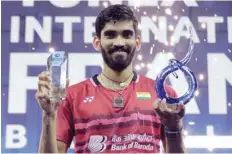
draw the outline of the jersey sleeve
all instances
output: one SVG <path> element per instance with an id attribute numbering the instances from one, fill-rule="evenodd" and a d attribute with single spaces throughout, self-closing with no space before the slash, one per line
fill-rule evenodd
<path id="1" fill-rule="evenodd" d="M 57 116 L 57 125 L 56 129 L 57 129 L 56 135 L 56 139 L 65 143 L 69 146 L 68 147 L 70 146 L 74 135 L 74 129 L 73 118 L 70 101 L 70 95 L 68 95 L 68 91 L 67 89 L 67 93 L 66 97 L 61 103 L 58 109 Z"/>

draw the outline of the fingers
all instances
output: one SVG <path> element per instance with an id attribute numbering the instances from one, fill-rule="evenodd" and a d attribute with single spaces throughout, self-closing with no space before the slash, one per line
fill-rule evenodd
<path id="1" fill-rule="evenodd" d="M 50 87 L 50 83 L 51 79 L 50 81 L 50 75 L 48 71 L 43 71 L 45 72 L 41 72 L 38 77 L 39 79 L 38 86 L 38 90 L 39 92 L 43 92 L 44 88 L 48 89 L 52 88 Z"/>
<path id="2" fill-rule="evenodd" d="M 35 95 L 39 102 L 40 101 L 49 101 L 49 90 L 51 89 L 50 80 L 49 72 L 45 71 L 43 72 L 41 72 L 38 77 L 39 79 L 38 83 L 38 87 L 36 95 Z"/>
<path id="3" fill-rule="evenodd" d="M 179 105 L 178 111 L 178 115 L 181 117 L 183 117 L 185 114 L 185 106 L 183 102 L 182 101 Z"/>
<path id="4" fill-rule="evenodd" d="M 165 98 L 161 101 L 160 105 L 161 109 L 161 111 L 166 112 L 167 112 L 171 113 L 172 111 L 172 109 L 167 106 L 167 102 Z"/>
<path id="5" fill-rule="evenodd" d="M 47 71 L 43 71 L 45 72 L 41 72 L 38 77 L 39 77 L 39 80 L 45 81 L 49 81 L 50 82 L 51 81 L 50 77 L 50 73 Z"/>
<path id="6" fill-rule="evenodd" d="M 166 101 L 164 98 L 162 101 L 159 99 L 157 99 L 154 103 L 154 107 L 155 111 L 158 115 L 160 117 L 164 117 L 168 116 L 169 109 L 168 109 L 166 105 Z"/>
<path id="7" fill-rule="evenodd" d="M 154 108 L 160 110 L 162 112 L 171 112 L 171 109 L 167 107 L 166 99 L 165 98 L 162 100 L 159 99 L 155 100 L 154 104 Z"/>
<path id="8" fill-rule="evenodd" d="M 51 86 L 50 83 L 45 81 L 39 80 L 38 85 L 38 87 L 39 91 L 43 91 L 44 88 L 42 87 L 44 87 L 49 90 L 50 88 L 51 90 Z"/>
<path id="9" fill-rule="evenodd" d="M 48 99 L 50 95 L 57 95 L 59 93 L 63 93 L 61 94 L 65 93 L 65 89 L 69 86 L 69 81 L 70 83 L 69 79 L 66 79 L 66 88 L 61 88 L 57 87 L 52 84 L 51 85 L 51 80 L 50 73 L 47 71 L 43 71 L 45 72 L 41 72 L 38 77 L 39 79 L 38 83 L 38 87 L 37 91 L 36 98 L 38 98 L 38 100 L 44 99 L 46 100 Z"/>
<path id="10" fill-rule="evenodd" d="M 183 117 L 185 113 L 185 105 L 183 103 L 175 104 L 169 104 L 167 103 L 165 97 L 162 101 L 159 99 L 155 100 L 154 104 L 152 105 L 154 105 L 154 109 L 156 113 L 157 113 L 159 117 L 166 118 L 169 116 L 174 115 L 172 114 L 177 114 L 178 116 Z"/>
<path id="11" fill-rule="evenodd" d="M 35 95 L 35 96 L 38 100 L 39 101 L 51 102 L 50 101 L 48 94 L 40 92 L 37 92 Z"/>

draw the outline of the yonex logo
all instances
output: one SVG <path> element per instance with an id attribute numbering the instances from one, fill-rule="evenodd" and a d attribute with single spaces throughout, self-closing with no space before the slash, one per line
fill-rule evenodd
<path id="1" fill-rule="evenodd" d="M 94 96 L 89 96 L 91 97 L 86 97 L 83 101 L 84 103 L 88 103 L 92 101 L 94 98 Z"/>

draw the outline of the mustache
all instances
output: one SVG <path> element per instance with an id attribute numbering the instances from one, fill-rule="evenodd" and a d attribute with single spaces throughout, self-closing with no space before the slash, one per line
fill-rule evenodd
<path id="1" fill-rule="evenodd" d="M 109 49 L 108 53 L 111 54 L 112 54 L 118 51 L 122 51 L 127 53 L 128 54 L 129 54 L 131 50 L 130 49 L 129 47 L 123 46 L 114 46 L 113 48 Z"/>

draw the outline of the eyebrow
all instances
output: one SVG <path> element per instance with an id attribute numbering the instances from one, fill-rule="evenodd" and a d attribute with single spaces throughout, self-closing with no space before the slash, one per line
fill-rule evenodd
<path id="1" fill-rule="evenodd" d="M 114 34 L 118 32 L 115 30 L 106 30 L 104 33 L 105 36 L 109 35 L 110 33 L 114 33 Z M 134 34 L 134 31 L 133 31 L 129 29 L 125 29 L 127 30 L 123 30 L 122 33 L 128 33 L 132 35 Z"/>
<path id="2" fill-rule="evenodd" d="M 104 33 L 105 36 L 108 36 L 110 34 L 115 33 L 113 34 L 118 33 L 114 30 L 106 30 Z"/>

